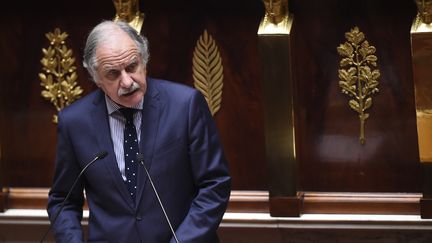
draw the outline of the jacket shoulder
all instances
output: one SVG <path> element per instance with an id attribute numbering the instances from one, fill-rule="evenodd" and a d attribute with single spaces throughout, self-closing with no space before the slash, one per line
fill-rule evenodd
<path id="1" fill-rule="evenodd" d="M 94 106 L 100 102 L 104 102 L 104 94 L 100 89 L 93 91 L 92 92 L 77 100 L 68 106 L 64 108 L 60 111 L 59 116 L 61 116 L 64 118 L 76 117 L 80 117 L 84 115 L 89 113 Z"/>
<path id="2" fill-rule="evenodd" d="M 160 79 L 149 79 L 148 84 L 150 89 L 153 94 L 158 95 L 163 97 L 161 98 L 167 98 L 174 102 L 179 102 L 188 100 L 195 95 L 199 94 L 201 93 L 194 88 L 184 84 L 166 80 Z"/>

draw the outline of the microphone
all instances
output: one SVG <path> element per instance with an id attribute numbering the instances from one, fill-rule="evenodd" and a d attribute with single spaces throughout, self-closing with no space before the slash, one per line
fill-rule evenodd
<path id="1" fill-rule="evenodd" d="M 55 215 L 51 224 L 50 225 L 50 226 L 40 241 L 40 243 L 43 243 L 47 235 L 56 221 L 60 213 L 64 207 L 66 202 L 68 199 L 76 184 L 82 175 L 90 165 L 94 163 L 96 161 L 105 157 L 108 153 L 107 151 L 100 151 L 100 152 L 96 154 L 94 158 L 84 167 L 76 178 L 74 182 L 68 192 L 67 195 L 60 206 L 60 208 Z"/>
<path id="2" fill-rule="evenodd" d="M 167 221 L 171 231 L 173 235 L 176 242 L 179 243 L 179 241 L 172 226 L 168 216 L 162 203 L 158 193 L 155 187 L 152 179 L 144 163 L 144 157 L 140 152 L 136 157 L 137 160 L 140 161 L 144 168 L 148 178 L 150 182 L 155 195 L 156 195 L 157 199 L 162 210 Z"/>

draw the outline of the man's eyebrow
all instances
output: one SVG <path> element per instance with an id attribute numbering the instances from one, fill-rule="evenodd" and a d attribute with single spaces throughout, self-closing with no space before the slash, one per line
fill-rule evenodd
<path id="1" fill-rule="evenodd" d="M 105 55 L 101 57 L 97 58 L 97 62 L 101 64 L 101 65 L 108 64 L 111 62 L 115 62 L 120 61 L 124 59 L 129 59 L 137 57 L 140 55 L 138 49 L 132 48 L 133 49 L 126 50 L 121 53 L 114 56 L 112 55 Z"/>
<path id="2" fill-rule="evenodd" d="M 132 54 L 130 58 L 129 57 L 125 57 L 127 58 L 124 63 L 120 64 L 115 64 L 105 63 L 100 66 L 103 72 L 104 70 L 104 72 L 108 71 L 122 69 L 120 68 L 125 67 L 131 64 L 135 64 L 135 63 L 139 62 L 139 55 L 137 54 Z"/>
<path id="3" fill-rule="evenodd" d="M 107 71 L 117 70 L 119 69 L 119 65 L 102 65 L 102 67 L 101 67 L 103 72 L 109 72 Z"/>
<path id="4" fill-rule="evenodd" d="M 133 54 L 129 61 L 132 62 L 140 61 L 139 60 L 139 54 Z"/>

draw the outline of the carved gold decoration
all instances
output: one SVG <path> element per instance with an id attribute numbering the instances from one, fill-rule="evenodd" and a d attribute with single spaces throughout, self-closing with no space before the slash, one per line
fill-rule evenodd
<path id="1" fill-rule="evenodd" d="M 266 10 L 265 15 L 271 23 L 276 24 L 281 23 L 284 19 L 284 18 L 288 16 L 288 0 L 263 0 L 264 4 Z"/>
<path id="2" fill-rule="evenodd" d="M 370 116 L 365 111 L 372 106 L 372 95 L 379 92 L 378 86 L 379 84 L 378 79 L 380 76 L 380 71 L 377 69 L 372 70 L 371 66 L 377 67 L 377 56 L 373 55 L 376 51 L 376 47 L 369 45 L 363 33 L 359 31 L 358 27 L 354 27 L 350 32 L 346 32 L 345 36 L 348 41 L 338 46 L 337 51 L 342 58 L 340 62 L 341 69 L 338 70 L 340 80 L 339 85 L 342 89 L 342 93 L 346 94 L 352 98 L 348 101 L 351 108 L 359 113 L 360 125 L 360 140 L 361 144 L 365 144 L 365 137 L 364 126 L 366 119 Z"/>
<path id="3" fill-rule="evenodd" d="M 415 0 L 417 7 L 418 13 L 417 15 L 420 19 L 420 21 L 426 24 L 431 24 L 432 22 L 432 0 Z"/>
<path id="4" fill-rule="evenodd" d="M 69 35 L 65 32 L 61 33 L 60 28 L 55 28 L 54 33 L 50 32 L 44 35 L 50 42 L 48 49 L 43 48 L 42 51 L 44 56 L 41 60 L 42 68 L 43 72 L 38 74 L 41 81 L 41 85 L 46 89 L 40 93 L 43 97 L 53 103 L 57 111 L 59 111 L 80 97 L 83 91 L 81 87 L 77 85 L 76 78 L 77 80 L 76 68 L 74 65 L 75 60 L 72 50 L 67 48 L 65 44 L 65 40 Z M 57 124 L 57 115 L 54 115 L 53 122 Z"/>
<path id="5" fill-rule="evenodd" d="M 139 1 L 137 0 L 113 0 L 114 5 L 116 10 L 116 15 L 114 19 L 114 21 L 116 21 L 121 20 L 127 22 L 132 27 L 139 33 L 141 32 L 142 24 L 143 26 L 144 17 L 144 13 L 141 13 L 139 9 Z"/>
<path id="6" fill-rule="evenodd" d="M 193 60 L 193 73 L 194 85 L 204 96 L 209 106 L 210 110 L 213 116 L 220 108 L 222 99 L 223 77 L 223 68 L 221 58 L 215 42 L 205 29 L 203 34 L 202 34 L 197 42 L 194 52 Z"/>

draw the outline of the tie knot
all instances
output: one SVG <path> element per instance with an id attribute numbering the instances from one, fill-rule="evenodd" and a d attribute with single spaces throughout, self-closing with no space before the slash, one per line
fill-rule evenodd
<path id="1" fill-rule="evenodd" d="M 136 109 L 130 108 L 123 108 L 119 109 L 120 111 L 126 119 L 127 122 L 133 122 L 133 116 L 136 111 Z"/>

